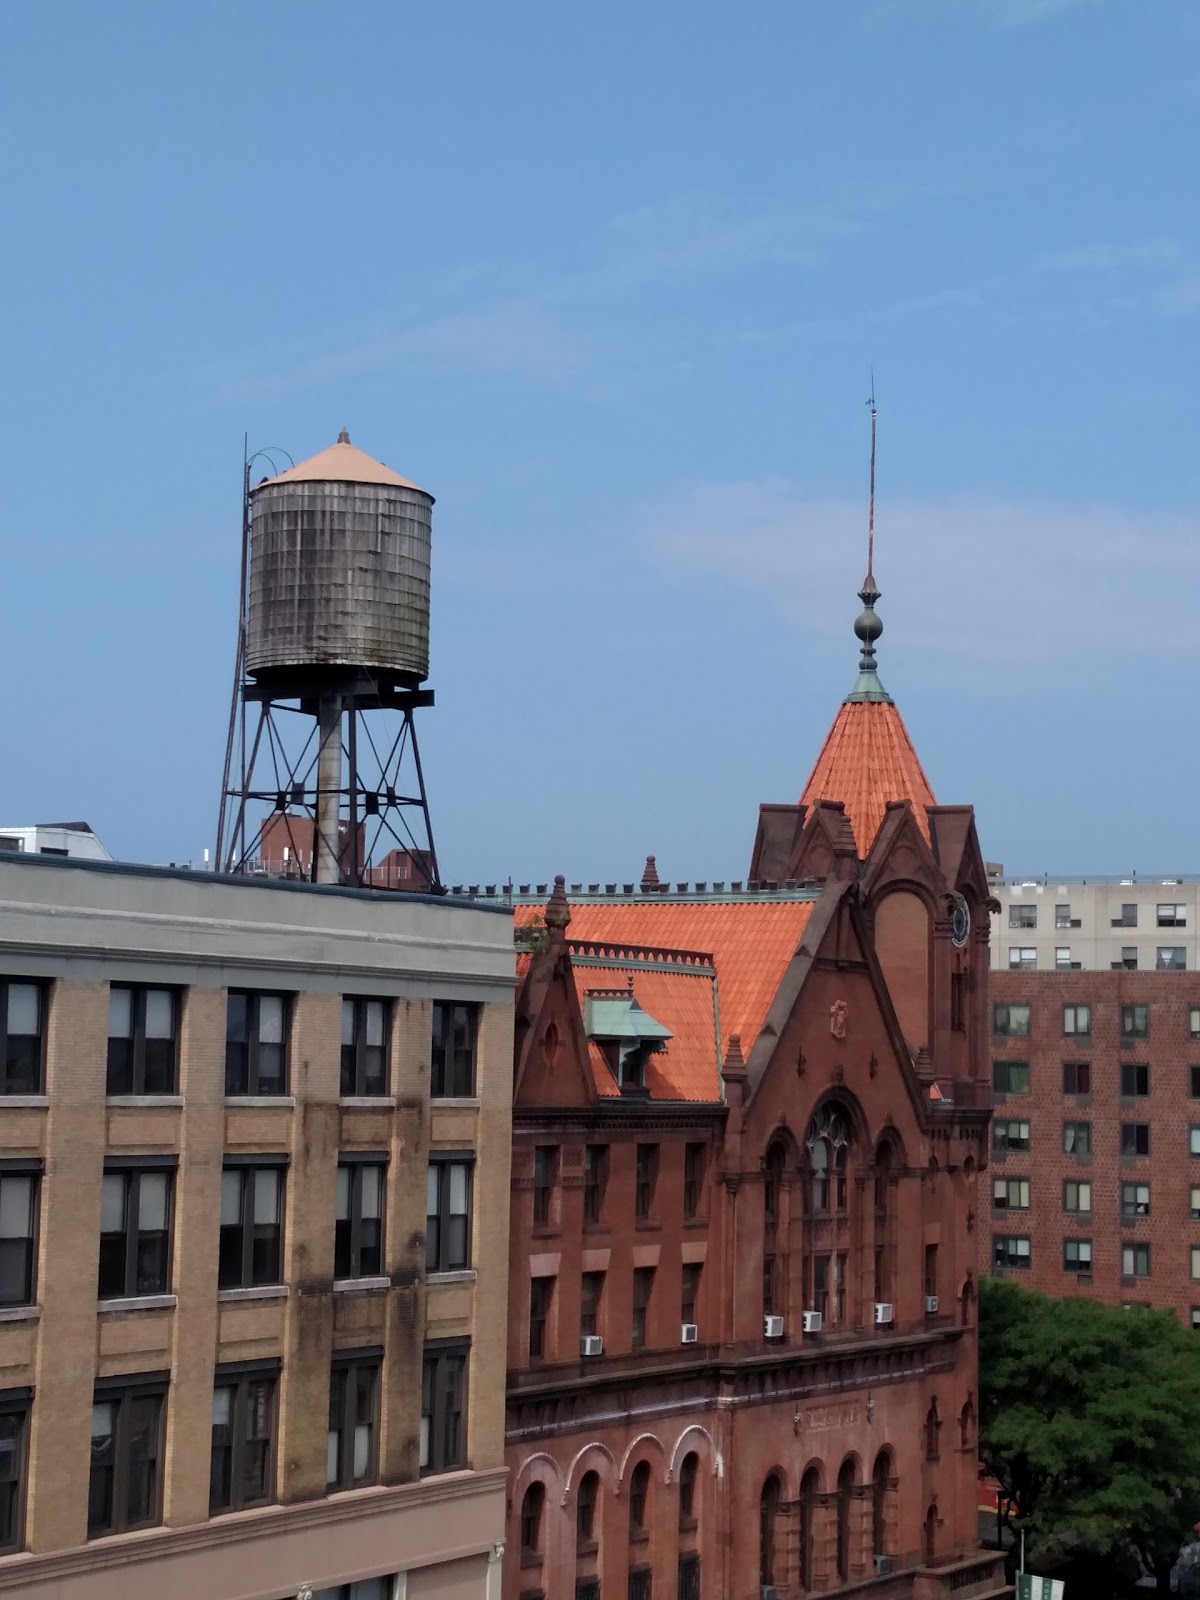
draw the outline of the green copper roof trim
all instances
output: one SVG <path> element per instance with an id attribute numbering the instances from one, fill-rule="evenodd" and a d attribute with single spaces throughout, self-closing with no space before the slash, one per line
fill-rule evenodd
<path id="1" fill-rule="evenodd" d="M 643 1010 L 634 998 L 622 999 L 618 997 L 596 997 L 585 994 L 585 1033 L 589 1038 L 640 1041 L 665 1041 L 673 1036 L 671 1031 Z"/>
<path id="2" fill-rule="evenodd" d="M 845 698 L 845 703 L 894 703 L 890 695 L 883 686 L 876 670 L 872 668 L 862 667 L 852 688 Z"/>

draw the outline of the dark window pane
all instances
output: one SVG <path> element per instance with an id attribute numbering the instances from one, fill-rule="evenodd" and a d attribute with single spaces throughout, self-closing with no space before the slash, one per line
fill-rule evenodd
<path id="1" fill-rule="evenodd" d="M 131 1526 L 151 1520 L 155 1515 L 157 1495 L 158 1452 L 157 1427 L 160 1402 L 158 1396 L 138 1396 L 129 1401 L 126 1491 L 126 1525 Z"/>
<path id="2" fill-rule="evenodd" d="M 233 1413 L 237 1389 L 232 1386 L 220 1386 L 214 1389 L 212 1427 L 210 1478 L 210 1511 L 218 1511 L 230 1508 L 232 1500 L 233 1443 Z"/>
<path id="3" fill-rule="evenodd" d="M 106 1532 L 113 1527 L 114 1520 L 113 1490 L 114 1486 L 115 1436 L 117 1406 L 115 1402 L 104 1402 L 93 1405 L 88 1514 L 88 1535 Z"/>

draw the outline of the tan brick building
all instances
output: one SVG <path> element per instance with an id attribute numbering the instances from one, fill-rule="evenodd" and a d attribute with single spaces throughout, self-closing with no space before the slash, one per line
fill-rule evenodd
<path id="1" fill-rule="evenodd" d="M 310 1592 L 321 1600 L 498 1600 L 505 1513 L 503 1439 L 513 995 L 512 916 L 460 902 L 25 856 L 0 856 L 0 1592 L 45 1600 L 211 1596 L 216 1600 L 278 1600 Z"/>

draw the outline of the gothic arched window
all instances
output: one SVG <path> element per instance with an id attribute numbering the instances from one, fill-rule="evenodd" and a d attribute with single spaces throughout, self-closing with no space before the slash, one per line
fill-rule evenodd
<path id="1" fill-rule="evenodd" d="M 849 1144 L 849 1133 L 844 1116 L 836 1106 L 826 1106 L 819 1111 L 810 1124 L 806 1141 L 806 1148 L 811 1179 L 811 1199 L 814 1212 L 827 1212 L 835 1207 L 839 1211 L 845 1211 L 847 1198 L 846 1174 Z"/>
<path id="2" fill-rule="evenodd" d="M 600 1483 L 598 1474 L 594 1471 L 588 1471 L 580 1482 L 577 1499 L 577 1539 L 580 1544 L 591 1544 L 596 1538 L 596 1514 Z"/>
<path id="3" fill-rule="evenodd" d="M 760 1584 L 766 1586 L 776 1583 L 776 1547 L 778 1512 L 782 1493 L 782 1486 L 778 1474 L 772 1472 L 765 1481 L 760 1498 Z"/>
<path id="4" fill-rule="evenodd" d="M 886 1449 L 880 1451 L 875 1460 L 872 1477 L 872 1547 L 875 1554 L 887 1554 L 887 1515 L 892 1463 L 890 1454 Z"/>
<path id="5" fill-rule="evenodd" d="M 837 1529 L 837 1573 L 842 1582 L 847 1581 L 850 1575 L 851 1547 L 851 1516 L 855 1483 L 856 1467 L 853 1458 L 848 1458 L 843 1464 L 838 1474 L 836 1511 Z"/>
<path id="6" fill-rule="evenodd" d="M 647 1510 L 650 1486 L 651 1470 L 649 1462 L 644 1460 L 635 1467 L 630 1480 L 629 1503 L 630 1535 L 643 1533 L 647 1527 Z"/>
<path id="7" fill-rule="evenodd" d="M 543 1512 L 545 1500 L 544 1486 L 538 1481 L 530 1485 L 524 1496 L 521 1509 L 520 1530 L 522 1556 L 527 1557 L 540 1555 Z"/>
<path id="8" fill-rule="evenodd" d="M 814 1524 L 817 1501 L 820 1491 L 820 1477 L 816 1466 L 809 1468 L 802 1479 L 800 1491 L 800 1576 L 802 1589 L 808 1590 L 812 1587 L 814 1567 Z"/>
<path id="9" fill-rule="evenodd" d="M 699 1456 L 694 1452 L 690 1452 L 683 1460 L 679 1476 L 679 1523 L 681 1529 L 690 1529 L 695 1526 L 696 1518 L 695 1502 L 699 1462 Z"/>
<path id="10" fill-rule="evenodd" d="M 938 1461 L 940 1456 L 939 1440 L 941 1423 L 936 1396 L 931 1402 L 926 1416 L 925 1427 L 925 1447 L 926 1461 L 932 1463 Z"/>

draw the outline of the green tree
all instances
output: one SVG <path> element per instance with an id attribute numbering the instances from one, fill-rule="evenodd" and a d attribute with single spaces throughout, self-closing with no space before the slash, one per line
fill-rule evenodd
<path id="1" fill-rule="evenodd" d="M 1091 1552 L 1132 1572 L 1138 1562 L 1156 1576 L 1160 1592 L 1167 1590 L 1169 1570 L 1200 1519 L 1200 1337 L 1183 1327 L 1172 1312 L 1114 1308 L 1086 1299 L 1054 1300 L 1005 1280 L 983 1279 L 980 1289 L 980 1459 L 1015 1509 L 1009 1520 L 1024 1528 L 1034 1553 Z"/>

